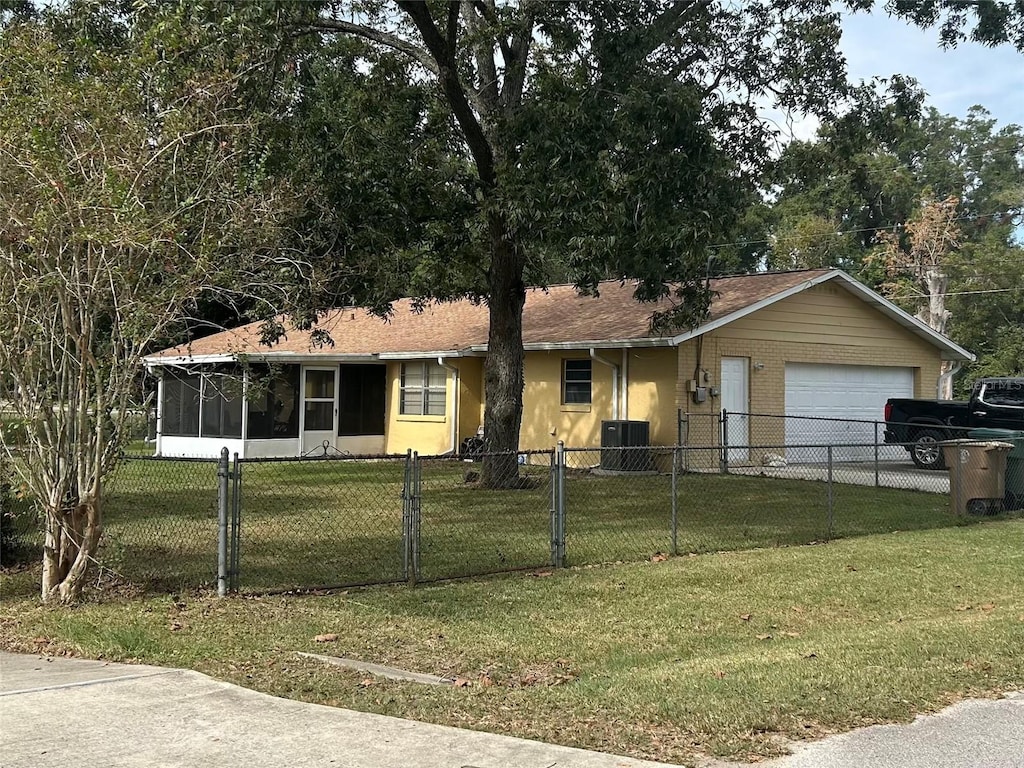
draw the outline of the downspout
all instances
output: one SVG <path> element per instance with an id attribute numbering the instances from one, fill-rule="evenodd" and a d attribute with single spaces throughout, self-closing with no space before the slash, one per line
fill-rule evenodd
<path id="1" fill-rule="evenodd" d="M 437 364 L 451 373 L 452 385 L 451 407 L 450 448 L 448 452 L 454 456 L 458 451 L 458 413 L 459 399 L 458 395 L 459 385 L 459 369 L 444 362 L 444 357 L 438 356 L 437 360 Z"/>
<path id="2" fill-rule="evenodd" d="M 608 366 L 612 369 L 612 420 L 619 420 L 619 378 L 620 370 L 619 366 L 609 360 L 598 355 L 595 348 L 590 348 L 589 352 L 591 359 Z"/>
<path id="3" fill-rule="evenodd" d="M 629 357 L 629 348 L 623 348 L 622 352 L 621 375 L 621 406 L 622 419 L 629 420 L 628 399 L 628 379 Z"/>
<path id="4" fill-rule="evenodd" d="M 937 400 L 947 399 L 943 397 L 948 382 L 951 386 L 952 377 L 962 368 L 962 361 L 952 361 L 952 367 L 947 371 L 939 375 L 937 382 Z"/>

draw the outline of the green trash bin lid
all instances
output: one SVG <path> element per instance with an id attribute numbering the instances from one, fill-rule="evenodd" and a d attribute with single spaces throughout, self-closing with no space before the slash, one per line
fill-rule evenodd
<path id="1" fill-rule="evenodd" d="M 1008 458 L 1017 459 L 1024 459 L 1024 431 L 995 428 L 977 428 L 969 431 L 968 434 L 969 438 L 979 440 L 994 440 L 1014 444 L 1015 448 L 1008 454 Z"/>

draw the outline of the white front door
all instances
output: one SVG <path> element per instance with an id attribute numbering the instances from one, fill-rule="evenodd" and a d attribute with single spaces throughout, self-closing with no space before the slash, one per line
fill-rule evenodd
<path id="1" fill-rule="evenodd" d="M 726 413 L 725 432 L 724 438 L 728 446 L 728 461 L 744 461 L 748 459 L 750 438 L 749 425 L 749 358 L 741 357 L 722 357 L 721 362 L 720 391 L 720 402 L 722 411 Z"/>
<path id="2" fill-rule="evenodd" d="M 337 402 L 338 368 L 316 367 L 304 367 L 302 374 L 303 407 L 301 432 L 303 453 L 313 451 L 323 446 L 325 442 L 330 446 L 335 446 L 337 431 Z"/>

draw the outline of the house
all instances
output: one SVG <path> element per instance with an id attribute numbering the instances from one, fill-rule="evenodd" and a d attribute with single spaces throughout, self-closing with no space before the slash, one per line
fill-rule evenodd
<path id="1" fill-rule="evenodd" d="M 710 281 L 715 296 L 708 319 L 697 328 L 670 336 L 652 335 L 648 323 L 654 310 L 668 306 L 636 303 L 630 284 L 601 283 L 599 297 L 581 297 L 568 285 L 529 290 L 524 311 L 525 383 L 520 449 L 549 448 L 560 440 L 573 447 L 600 446 L 603 420 L 647 421 L 652 445 L 678 444 L 680 412 L 711 416 L 725 409 L 733 413 L 797 414 L 879 420 L 887 397 L 934 397 L 943 361 L 973 360 L 970 353 L 839 270 L 810 270 L 723 277 Z M 215 456 L 223 446 L 244 457 L 290 456 L 335 450 L 358 454 L 403 453 L 410 448 L 426 455 L 453 452 L 482 426 L 484 397 L 483 364 L 487 351 L 488 309 L 467 301 L 432 306 L 418 313 L 403 299 L 387 322 L 360 309 L 338 309 L 325 315 L 320 326 L 329 332 L 334 345 L 314 347 L 308 333 L 289 328 L 285 337 L 271 348 L 260 343 L 258 323 L 223 332 L 145 358 L 149 370 L 159 375 L 157 454 L 167 456 Z M 727 421 L 729 446 L 749 444 L 749 421 L 738 416 Z M 713 445 L 720 439 L 712 417 L 688 436 L 691 444 Z M 778 440 L 795 440 L 781 420 L 777 420 Z M 732 460 L 748 458 L 739 447 Z"/>

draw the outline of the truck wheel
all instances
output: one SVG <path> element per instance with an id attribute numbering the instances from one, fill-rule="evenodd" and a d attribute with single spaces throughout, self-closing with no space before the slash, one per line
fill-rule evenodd
<path id="1" fill-rule="evenodd" d="M 944 465 L 942 449 L 939 443 L 944 437 L 938 430 L 926 429 L 916 433 L 910 452 L 914 464 L 922 469 L 939 470 L 943 469 Z"/>

